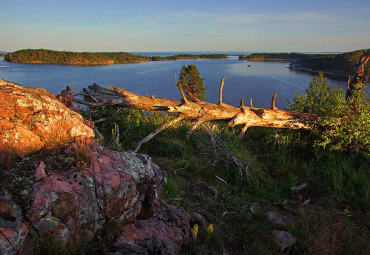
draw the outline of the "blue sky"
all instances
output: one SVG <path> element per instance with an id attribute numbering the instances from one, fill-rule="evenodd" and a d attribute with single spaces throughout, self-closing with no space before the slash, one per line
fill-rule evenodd
<path id="1" fill-rule="evenodd" d="M 134 0 L 130 1 L 108 0 L 103 1 L 91 0 L 64 0 L 60 1 L 52 0 L 0 0 L 0 51 L 12 51 L 27 48 L 38 48 L 74 51 L 125 51 L 129 52 L 140 51 L 272 51 L 276 52 L 289 51 L 311 52 L 326 51 L 349 51 L 366 48 L 370 48 L 370 0 L 364 0 L 260 0 L 256 1 L 242 0 Z"/>

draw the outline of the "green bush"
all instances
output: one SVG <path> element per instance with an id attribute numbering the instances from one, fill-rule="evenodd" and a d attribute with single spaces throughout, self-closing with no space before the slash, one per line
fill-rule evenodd
<path id="1" fill-rule="evenodd" d="M 334 84 L 330 86 L 323 74 L 319 74 L 309 85 L 309 86 L 302 95 L 297 94 L 293 101 L 288 102 L 291 111 L 310 113 L 317 113 L 320 117 L 312 123 L 314 127 L 313 132 L 315 145 L 321 146 L 325 148 L 340 150 L 360 151 L 368 154 L 370 151 L 370 94 L 365 91 L 365 85 L 359 83 L 352 100 L 347 102 L 344 98 L 345 93 L 342 88 L 339 88 Z"/>

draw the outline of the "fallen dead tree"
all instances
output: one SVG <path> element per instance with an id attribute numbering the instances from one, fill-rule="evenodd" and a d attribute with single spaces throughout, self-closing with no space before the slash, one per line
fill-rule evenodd
<path id="1" fill-rule="evenodd" d="M 177 81 L 175 75 L 175 82 L 179 85 L 179 89 L 182 96 L 181 101 L 139 95 L 119 88 L 112 90 L 106 89 L 96 84 L 89 86 L 89 89 L 84 89 L 83 93 L 74 95 L 72 100 L 77 103 L 83 104 L 88 106 L 97 107 L 109 106 L 109 105 L 127 108 L 135 108 L 150 111 L 160 111 L 178 115 L 177 117 L 159 127 L 154 131 L 138 143 L 135 149 L 136 153 L 140 149 L 141 145 L 151 139 L 157 134 L 167 128 L 176 124 L 185 119 L 194 123 L 188 132 L 188 136 L 202 123 L 206 121 L 222 120 L 229 121 L 229 126 L 243 125 L 239 138 L 243 137 L 248 127 L 253 127 L 257 126 L 264 127 L 298 129 L 312 129 L 311 123 L 319 116 L 314 114 L 302 113 L 293 113 L 275 108 L 276 92 L 272 98 L 271 108 L 257 108 L 252 106 L 252 102 L 250 107 L 244 106 L 244 98 L 240 101 L 240 106 L 236 107 L 222 102 L 222 94 L 225 78 L 221 80 L 219 100 L 218 104 L 214 104 L 201 101 L 189 101 L 185 96 L 180 83 Z M 84 99 L 78 99 L 79 95 Z"/>
<path id="2" fill-rule="evenodd" d="M 195 99 L 191 101 L 184 94 L 181 83 L 177 80 L 175 75 L 174 81 L 178 86 L 182 97 L 181 101 L 158 98 L 151 96 L 143 96 L 118 88 L 114 88 L 114 90 L 106 89 L 96 84 L 91 85 L 81 93 L 72 95 L 65 89 L 64 94 L 69 96 L 65 101 L 70 102 L 74 102 L 93 107 L 114 106 L 129 108 L 135 108 L 150 111 L 160 111 L 178 115 L 177 117 L 159 127 L 146 137 L 139 141 L 135 149 L 135 153 L 139 150 L 142 144 L 148 141 L 161 131 L 184 120 L 189 120 L 194 123 L 188 132 L 188 136 L 201 125 L 204 121 L 215 121 L 220 120 L 229 121 L 229 126 L 244 125 L 238 139 L 242 139 L 248 127 L 263 127 L 297 129 L 305 129 L 309 130 L 313 128 L 313 123 L 320 117 L 315 114 L 290 112 L 278 109 L 275 105 L 276 93 L 272 96 L 271 108 L 259 108 L 253 107 L 251 98 L 249 107 L 244 105 L 244 98 L 242 98 L 239 107 L 233 106 L 222 102 L 225 77 L 221 80 L 219 96 L 219 103 L 213 104 Z M 370 58 L 370 50 L 366 50 L 361 56 L 352 76 L 348 80 L 346 99 L 350 99 L 355 89 L 355 85 L 359 83 L 363 84 L 364 71 L 364 67 Z M 183 124 L 189 122 L 181 122 Z"/>

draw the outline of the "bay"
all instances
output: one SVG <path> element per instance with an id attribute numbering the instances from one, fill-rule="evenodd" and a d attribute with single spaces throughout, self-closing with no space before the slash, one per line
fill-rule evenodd
<path id="1" fill-rule="evenodd" d="M 238 106 L 240 101 L 244 96 L 246 102 L 249 102 L 249 98 L 253 98 L 253 106 L 258 107 L 270 107 L 272 95 L 277 91 L 276 106 L 282 109 L 286 108 L 286 102 L 298 93 L 302 93 L 312 79 L 313 75 L 291 71 L 287 68 L 290 63 L 284 62 L 262 62 L 238 60 L 238 54 L 244 53 L 236 53 L 225 59 L 207 60 L 209 59 L 147 62 L 131 64 L 120 64 L 96 66 L 85 66 L 42 64 L 24 64 L 3 62 L 0 57 L 0 78 L 27 86 L 44 88 L 52 93 L 57 94 L 68 85 L 76 93 L 94 83 L 104 86 L 114 85 L 139 94 L 178 100 L 181 98 L 180 94 L 174 81 L 174 75 L 179 73 L 182 65 L 195 64 L 202 78 L 205 78 L 204 83 L 208 88 L 206 94 L 207 102 L 218 103 L 219 88 L 222 77 L 226 76 L 223 94 L 223 102 Z M 159 53 L 139 53 L 143 55 L 158 55 L 167 56 L 178 54 L 173 52 Z M 329 81 L 345 88 L 346 81 Z"/>

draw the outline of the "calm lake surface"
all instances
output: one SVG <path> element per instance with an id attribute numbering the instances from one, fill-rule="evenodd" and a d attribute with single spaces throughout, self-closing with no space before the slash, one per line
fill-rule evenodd
<path id="1" fill-rule="evenodd" d="M 181 96 L 174 81 L 174 75 L 179 73 L 182 65 L 195 64 L 202 78 L 205 78 L 204 83 L 208 88 L 206 94 L 207 102 L 217 103 L 221 79 L 225 76 L 225 83 L 223 93 L 223 102 L 238 106 L 241 98 L 245 97 L 245 104 L 249 105 L 249 98 L 253 97 L 253 106 L 258 107 L 270 107 L 272 95 L 277 91 L 276 106 L 282 109 L 286 107 L 286 102 L 298 93 L 302 93 L 314 77 L 308 74 L 293 72 L 287 68 L 289 64 L 285 62 L 252 62 L 238 60 L 238 56 L 230 56 L 226 59 L 212 60 L 184 60 L 149 62 L 133 64 L 119 64 L 100 66 L 79 66 L 43 64 L 24 64 L 3 62 L 0 57 L 0 78 L 27 86 L 44 88 L 52 93 L 57 94 L 68 85 L 77 93 L 93 83 L 96 83 L 103 86 L 114 85 L 142 95 L 150 95 L 179 100 Z M 346 82 L 340 81 L 329 81 L 344 88 L 346 87 Z"/>

